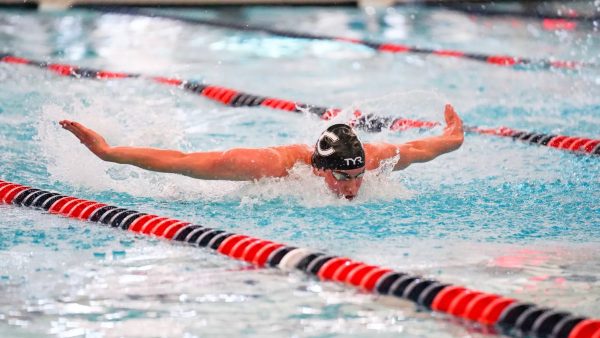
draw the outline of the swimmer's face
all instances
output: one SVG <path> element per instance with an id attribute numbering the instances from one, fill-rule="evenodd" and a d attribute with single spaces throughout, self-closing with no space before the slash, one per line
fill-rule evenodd
<path id="1" fill-rule="evenodd" d="M 321 176 L 323 176 L 328 187 L 332 191 L 336 194 L 344 197 L 349 200 L 351 200 L 356 197 L 361 186 L 365 169 L 364 167 L 350 170 L 321 170 Z"/>

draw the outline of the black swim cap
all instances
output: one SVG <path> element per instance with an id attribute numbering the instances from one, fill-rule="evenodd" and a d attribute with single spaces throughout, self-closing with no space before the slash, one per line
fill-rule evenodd
<path id="1" fill-rule="evenodd" d="M 360 168 L 365 165 L 365 153 L 361 142 L 356 135 L 351 127 L 345 124 L 335 124 L 326 129 L 321 135 L 316 143 L 315 150 L 312 157 L 312 166 L 319 169 L 326 169 L 349 170 Z"/>

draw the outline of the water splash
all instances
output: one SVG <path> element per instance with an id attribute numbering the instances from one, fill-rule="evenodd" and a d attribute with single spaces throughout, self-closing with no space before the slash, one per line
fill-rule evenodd
<path id="1" fill-rule="evenodd" d="M 379 170 L 366 172 L 362 186 L 358 195 L 354 200 L 349 201 L 332 193 L 327 187 L 323 178 L 313 174 L 310 166 L 298 164 L 291 169 L 289 177 L 285 178 L 270 178 L 261 180 L 253 184 L 247 185 L 238 191 L 242 205 L 250 205 L 276 199 L 282 199 L 289 203 L 298 204 L 304 207 L 313 208 L 327 206 L 349 206 L 380 201 L 389 201 L 407 198 L 412 195 L 403 185 L 396 175 L 390 175 L 393 165 L 398 159 L 391 159 L 392 165 L 385 163 Z"/>

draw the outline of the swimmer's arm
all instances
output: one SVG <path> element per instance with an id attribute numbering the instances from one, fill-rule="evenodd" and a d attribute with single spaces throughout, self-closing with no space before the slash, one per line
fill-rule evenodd
<path id="1" fill-rule="evenodd" d="M 377 167 L 380 161 L 400 155 L 399 161 L 394 165 L 394 170 L 400 170 L 404 169 L 413 163 L 417 163 L 428 162 L 441 155 L 459 149 L 464 140 L 464 133 L 461 119 L 450 104 L 445 106 L 445 114 L 446 126 L 442 135 L 430 137 L 408 142 L 400 145 L 383 144 L 375 145 L 373 153 L 376 154 Z"/>
<path id="2" fill-rule="evenodd" d="M 127 147 L 111 147 L 100 134 L 76 122 L 64 120 L 59 123 L 73 134 L 100 159 L 110 162 L 133 165 L 145 169 L 160 172 L 180 174 L 200 179 L 215 180 L 253 180 L 265 177 L 281 177 L 287 175 L 287 170 L 293 166 L 297 157 L 294 152 L 302 151 L 303 147 L 295 146 L 255 149 L 234 149 L 223 152 L 207 152 L 185 153 L 178 151 L 149 148 Z"/>
<path id="3" fill-rule="evenodd" d="M 464 134 L 462 122 L 460 118 L 451 105 L 447 104 L 445 107 L 445 116 L 446 126 L 442 135 L 411 141 L 402 145 L 398 146 L 398 150 L 400 157 L 399 161 L 395 165 L 394 170 L 401 170 L 413 163 L 417 163 L 428 162 L 441 155 L 459 149 L 464 140 Z"/>
<path id="4" fill-rule="evenodd" d="M 201 179 L 212 180 L 223 180 L 244 181 L 255 180 L 267 177 L 283 177 L 288 175 L 288 170 L 294 165 L 295 161 L 289 161 L 285 151 L 281 149 L 286 147 L 279 147 L 275 148 L 237 148 L 222 152 L 201 152 L 185 154 L 172 159 L 169 164 L 170 169 L 177 173 Z"/>
<path id="5" fill-rule="evenodd" d="M 284 156 L 275 148 L 238 148 L 225 151 L 203 152 L 185 153 L 177 151 L 146 148 L 118 147 L 111 147 L 103 159 L 111 162 L 134 165 L 144 169 L 161 172 L 180 174 L 198 179 L 211 180 L 249 181 L 269 177 L 283 177 L 288 175 L 288 171 L 294 163 L 287 163 Z"/>

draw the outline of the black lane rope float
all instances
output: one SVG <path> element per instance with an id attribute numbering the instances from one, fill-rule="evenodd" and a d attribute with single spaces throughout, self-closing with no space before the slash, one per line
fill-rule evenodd
<path id="1" fill-rule="evenodd" d="M 542 11 L 535 7 L 533 11 L 514 11 L 501 8 L 502 4 L 498 7 L 496 3 L 454 3 L 445 1 L 439 2 L 426 2 L 421 5 L 428 7 L 435 7 L 464 12 L 470 14 L 481 16 L 501 16 L 527 18 L 532 18 L 544 20 L 565 20 L 573 22 L 587 22 L 592 23 L 595 21 L 600 21 L 600 10 L 596 9 L 592 10 L 593 13 L 585 13 L 574 9 L 558 10 L 554 13 L 546 11 Z M 565 12 L 564 14 L 559 12 Z"/>
<path id="2" fill-rule="evenodd" d="M 333 281 L 348 284 L 367 292 L 410 300 L 421 307 L 478 323 L 496 333 L 503 333 L 517 336 L 567 338 L 600 338 L 600 320 L 588 318 L 499 295 L 473 290 L 460 286 L 443 283 L 433 279 L 401 272 L 309 249 L 292 246 L 203 226 L 175 219 L 153 215 L 93 201 L 81 199 L 0 180 L 0 203 L 45 210 L 50 213 L 85 221 L 95 222 L 105 226 L 190 244 L 194 246 L 210 248 L 222 254 L 257 266 L 278 268 L 284 271 L 300 271 L 324 281 Z"/>
<path id="3" fill-rule="evenodd" d="M 125 10 L 116 8 L 107 7 L 98 9 L 102 12 L 106 13 L 124 15 L 141 16 L 165 19 L 216 27 L 246 31 L 261 32 L 284 37 L 317 40 L 325 40 L 352 43 L 362 45 L 383 53 L 410 53 L 467 59 L 500 66 L 531 66 L 541 68 L 568 69 L 576 69 L 584 67 L 597 67 L 597 64 L 588 62 L 547 59 L 535 59 L 525 58 L 503 55 L 494 55 L 464 52 L 455 50 L 423 48 L 394 43 L 377 42 L 352 38 L 331 36 L 297 32 L 282 29 L 278 29 L 245 23 L 238 23 L 207 19 L 185 17 L 148 11 L 141 9 L 129 9 Z"/>
<path id="4" fill-rule="evenodd" d="M 0 54 L 0 62 L 4 63 L 35 66 L 51 71 L 56 74 L 79 79 L 109 79 L 146 78 L 156 82 L 180 88 L 232 107 L 252 107 L 257 106 L 297 113 L 307 112 L 317 115 L 322 119 L 328 120 L 338 115 L 343 110 L 336 108 L 328 108 L 305 104 L 287 100 L 251 94 L 233 89 L 174 78 L 164 77 L 152 77 L 129 73 L 104 71 L 70 65 L 36 61 L 7 54 Z M 596 139 L 520 131 L 506 127 L 492 128 L 482 128 L 474 126 L 467 126 L 466 130 L 473 133 L 503 137 L 509 137 L 513 139 L 534 144 L 591 155 L 600 155 L 600 139 Z M 414 128 L 426 129 L 438 126 L 439 122 L 378 116 L 371 114 L 364 114 L 356 109 L 353 120 L 349 123 L 359 129 L 371 132 L 379 132 L 385 129 L 399 131 Z"/>

